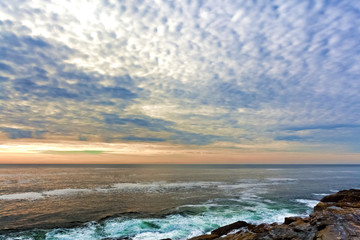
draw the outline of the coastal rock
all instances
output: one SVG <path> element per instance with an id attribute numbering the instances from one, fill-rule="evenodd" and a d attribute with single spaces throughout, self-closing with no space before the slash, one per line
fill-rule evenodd
<path id="1" fill-rule="evenodd" d="M 213 234 L 204 234 L 206 235 L 202 235 L 189 239 L 192 240 L 209 240 L 218 239 L 219 235 Z"/>
<path id="2" fill-rule="evenodd" d="M 360 190 L 351 189 L 338 192 L 338 193 L 326 196 L 314 207 L 314 211 L 307 218 L 295 217 L 291 217 L 285 218 L 284 224 L 266 224 L 254 225 L 241 221 L 215 229 L 209 235 L 203 235 L 190 239 L 193 240 L 256 240 L 271 240 L 275 239 L 280 240 L 350 240 L 360 240 Z"/>
<path id="3" fill-rule="evenodd" d="M 232 231 L 238 229 L 246 227 L 250 226 L 248 225 L 251 225 L 244 221 L 240 221 L 224 226 L 212 231 L 211 234 L 221 236 L 227 234 Z"/>
<path id="4" fill-rule="evenodd" d="M 301 218 L 299 217 L 286 217 L 284 221 L 284 224 L 288 225 L 294 222 L 301 220 Z"/>

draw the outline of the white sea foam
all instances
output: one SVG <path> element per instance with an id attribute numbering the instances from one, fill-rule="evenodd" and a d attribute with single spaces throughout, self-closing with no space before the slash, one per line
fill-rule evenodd
<path id="1" fill-rule="evenodd" d="M 278 222 L 283 222 L 285 217 L 295 215 L 287 209 L 277 210 L 270 208 L 266 203 L 256 202 L 252 202 L 256 207 L 242 208 L 237 205 L 231 205 L 227 206 L 218 204 L 190 205 L 184 205 L 183 208 L 192 208 L 205 207 L 206 211 L 196 215 L 184 215 L 176 214 L 170 215 L 164 218 L 133 219 L 123 218 L 119 218 L 108 220 L 101 224 L 94 222 L 87 224 L 87 226 L 67 229 L 59 229 L 49 230 L 46 234 L 46 239 L 60 240 L 61 239 L 71 240 L 80 239 L 94 240 L 107 237 L 112 238 L 124 237 L 128 236 L 135 240 L 156 240 L 165 238 L 178 239 L 186 239 L 206 233 L 220 226 L 229 224 L 241 220 L 258 224 L 263 222 L 267 223 Z M 32 237 L 28 237 L 23 239 L 33 239 Z"/>
<path id="2" fill-rule="evenodd" d="M 275 182 L 279 182 L 283 181 L 286 182 L 293 181 L 297 181 L 297 179 L 291 178 L 266 178 L 267 181 Z"/>
<path id="3" fill-rule="evenodd" d="M 36 192 L 27 192 L 23 193 L 19 193 L 3 195 L 0 195 L 0 200 L 36 200 L 44 198 L 44 195 L 42 193 Z"/>
<path id="4" fill-rule="evenodd" d="M 163 181 L 147 183 L 117 183 L 107 187 L 102 187 L 86 189 L 56 189 L 47 191 L 37 192 L 13 193 L 15 194 L 0 195 L 0 200 L 36 200 L 51 197 L 61 197 L 79 194 L 85 194 L 97 192 L 113 192 L 120 191 L 135 192 L 139 191 L 144 192 L 163 192 L 171 190 L 181 190 L 205 188 L 211 188 L 225 191 L 229 195 L 237 195 L 241 194 L 243 200 L 258 198 L 257 195 L 266 192 L 265 186 L 271 185 L 273 183 L 258 183 L 253 180 L 248 183 L 237 183 L 227 184 L 224 182 L 175 182 L 169 182 Z M 234 191 L 237 189 L 241 189 L 241 191 Z"/>
<path id="5" fill-rule="evenodd" d="M 280 211 L 267 209 L 267 205 L 259 204 L 258 207 L 259 212 L 243 211 L 239 211 L 239 209 L 225 208 L 221 208 L 221 211 L 217 212 L 213 210 L 212 211 L 204 212 L 201 215 L 189 216 L 171 215 L 164 219 L 136 219 L 121 221 L 121 219 L 117 220 L 112 220 L 105 224 L 105 229 L 111 236 L 124 230 L 139 233 L 132 239 L 160 239 L 165 237 L 175 239 L 186 239 L 192 237 L 211 231 L 211 230 L 220 226 L 232 223 L 239 220 L 243 220 L 254 223 L 267 222 L 267 223 L 276 222 L 283 222 L 284 217 L 295 215 L 285 210 Z M 152 224 L 156 224 L 157 229 L 144 229 L 143 223 L 144 221 Z"/>
<path id="6" fill-rule="evenodd" d="M 83 193 L 87 193 L 93 191 L 90 189 L 57 189 L 55 190 L 48 191 L 42 192 L 42 193 L 47 196 L 61 196 L 77 194 Z"/>
<path id="7" fill-rule="evenodd" d="M 17 193 L 4 195 L 0 195 L 0 200 L 34 200 L 41 199 L 47 197 L 57 197 L 73 195 L 80 194 L 85 194 L 95 192 L 102 192 L 125 191 L 136 191 L 149 192 L 162 191 L 186 189 L 197 188 L 218 188 L 219 184 L 225 184 L 222 182 L 173 182 L 169 182 L 161 181 L 163 182 L 141 183 L 120 183 L 114 184 L 109 187 L 101 187 L 89 189 L 56 189 L 47 191 L 39 192 L 33 192 Z"/>
<path id="8" fill-rule="evenodd" d="M 296 199 L 297 202 L 304 204 L 309 207 L 312 208 L 316 206 L 316 205 L 320 202 L 316 200 L 302 199 Z"/>
<path id="9" fill-rule="evenodd" d="M 78 194 L 90 192 L 92 191 L 89 189 L 55 189 L 55 190 L 40 192 L 31 192 L 17 193 L 4 195 L 0 195 L 0 200 L 37 200 L 42 199 L 46 197 L 57 196 L 64 196 Z"/>
<path id="10" fill-rule="evenodd" d="M 256 183 L 260 181 L 257 179 L 250 178 L 248 179 L 238 179 L 237 182 L 244 183 Z"/>
<path id="11" fill-rule="evenodd" d="M 239 183 L 235 184 L 224 184 L 218 185 L 218 188 L 227 189 L 235 189 L 240 188 L 247 189 L 256 187 L 257 188 L 265 186 L 268 186 L 272 184 L 270 183 Z"/>
<path id="12" fill-rule="evenodd" d="M 334 170 L 323 170 L 319 169 L 321 170 L 313 170 L 308 172 L 317 173 L 337 173 L 340 171 Z"/>
<path id="13" fill-rule="evenodd" d="M 318 196 L 325 196 L 330 194 L 328 193 L 312 193 L 313 195 Z"/>
<path id="14" fill-rule="evenodd" d="M 277 203 L 269 199 L 264 199 L 263 202 L 268 203 L 274 204 Z"/>
<path id="15" fill-rule="evenodd" d="M 220 183 L 221 184 L 225 184 L 222 182 L 169 182 L 154 182 L 150 183 L 118 183 L 113 185 L 109 188 L 103 189 L 105 188 L 99 188 L 96 190 L 101 191 L 115 191 L 113 190 L 122 191 L 149 191 L 147 192 L 163 190 L 164 191 L 170 189 L 184 189 L 199 188 L 218 187 Z"/>
<path id="16" fill-rule="evenodd" d="M 111 219 L 106 221 L 101 225 L 94 222 L 90 223 L 85 227 L 81 227 L 69 229 L 60 229 L 50 230 L 46 235 L 47 239 L 59 240 L 64 239 L 70 240 L 81 239 L 93 240 L 108 237 L 115 238 L 129 236 L 135 240 L 156 240 L 165 238 L 178 239 L 186 239 L 206 233 L 220 226 L 232 223 L 241 220 L 257 224 L 263 222 L 267 223 L 278 222 L 283 222 L 284 217 L 296 215 L 287 209 L 279 210 L 269 208 L 269 204 L 262 202 L 252 201 L 256 206 L 247 208 L 239 207 L 239 205 L 224 205 L 215 203 L 205 204 L 184 205 L 180 207 L 194 209 L 201 207 L 205 209 L 201 214 L 193 215 L 182 215 L 176 214 L 170 215 L 165 218 L 132 219 L 124 218 Z M 33 239 L 31 237 L 23 239 Z"/>

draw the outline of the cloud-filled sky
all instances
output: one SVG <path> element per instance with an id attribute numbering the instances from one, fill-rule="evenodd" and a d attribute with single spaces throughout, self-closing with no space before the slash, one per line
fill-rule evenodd
<path id="1" fill-rule="evenodd" d="M 360 2 L 356 0 L 335 1 L 285 0 L 264 1 L 190 0 L 104 0 L 100 1 L 80 0 L 14 0 L 0 2 L 0 128 L 1 152 L 5 149 L 24 152 L 23 145 L 13 146 L 26 140 L 36 146 L 50 142 L 60 144 L 58 149 L 64 148 L 64 141 L 85 145 L 97 151 L 117 144 L 129 146 L 148 146 L 152 149 L 212 149 L 245 152 L 312 152 L 358 154 L 360 149 Z"/>

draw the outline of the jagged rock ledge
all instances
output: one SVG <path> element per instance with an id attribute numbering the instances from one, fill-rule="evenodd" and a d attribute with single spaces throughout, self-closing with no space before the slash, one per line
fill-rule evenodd
<path id="1" fill-rule="evenodd" d="M 315 206 L 313 211 L 307 218 L 295 217 L 285 218 L 284 224 L 276 224 L 278 223 L 254 225 L 243 221 L 239 221 L 229 225 L 224 226 L 212 231 L 211 234 L 202 235 L 188 240 L 248 240 L 252 239 L 261 240 L 320 240 L 360 240 L 360 190 L 351 189 L 338 192 L 338 193 L 326 196 Z"/>

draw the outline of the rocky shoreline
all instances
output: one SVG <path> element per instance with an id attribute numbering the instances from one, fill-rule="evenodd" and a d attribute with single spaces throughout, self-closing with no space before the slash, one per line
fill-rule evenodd
<path id="1" fill-rule="evenodd" d="M 346 240 L 360 240 L 360 190 L 351 189 L 338 192 L 338 193 L 326 196 L 315 206 L 313 211 L 309 216 L 304 218 L 298 217 L 286 217 L 284 223 L 280 224 L 275 223 L 267 224 L 254 225 L 243 221 L 239 221 L 229 225 L 224 226 L 214 230 L 209 234 L 198 236 L 188 240 L 253 240 L 268 240 L 272 239 L 281 240 Z"/>
<path id="2" fill-rule="evenodd" d="M 307 217 L 287 217 L 282 224 L 275 223 L 269 224 L 262 224 L 256 225 L 243 221 L 239 221 L 216 229 L 207 234 L 187 239 L 190 240 L 334 240 L 360 240 L 360 190 L 355 189 L 341 191 L 335 194 L 325 196 L 314 208 L 313 212 Z M 107 237 L 100 240 L 128 240 L 133 239 L 130 237 Z M 12 232 L 8 228 L 7 232 Z M 172 240 L 168 238 L 163 240 Z M 102 219 L 106 220 L 108 217 Z"/>

